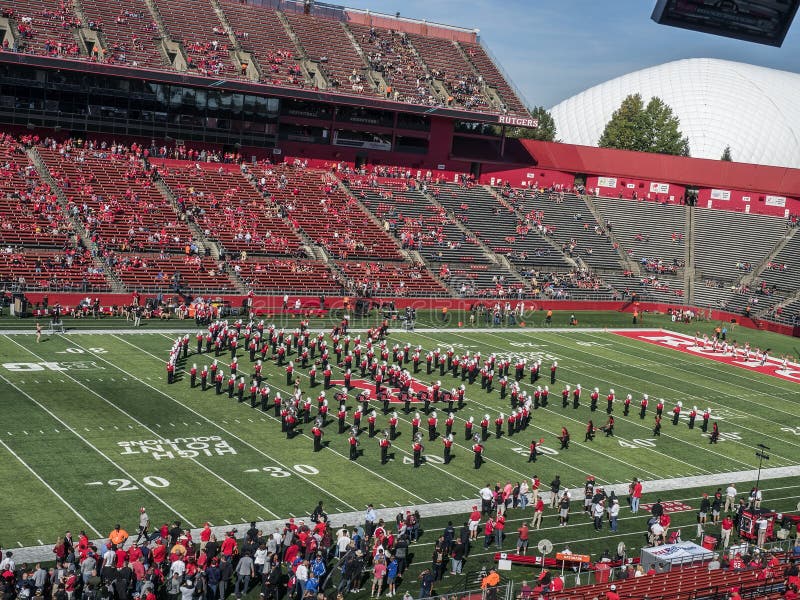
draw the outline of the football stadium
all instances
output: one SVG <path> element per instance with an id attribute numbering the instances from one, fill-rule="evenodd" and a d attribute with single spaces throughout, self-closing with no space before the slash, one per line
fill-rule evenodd
<path id="1" fill-rule="evenodd" d="M 800 549 L 800 164 L 795 74 L 726 60 L 696 59 L 667 63 L 594 86 L 553 108 L 559 141 L 533 139 L 541 121 L 474 29 L 305 0 L 9 0 L 0 12 L 0 408 L 0 473 L 7 484 L 0 535 L 0 584 L 4 600 L 364 599 L 402 595 L 404 600 L 797 599 Z M 663 96 L 679 115 L 696 158 L 595 146 L 607 120 L 627 95 Z M 757 2 L 684 2 L 704 14 L 751 24 Z M 739 141 L 727 139 L 726 118 L 740 123 Z M 727 145 L 742 162 L 715 159 Z"/>

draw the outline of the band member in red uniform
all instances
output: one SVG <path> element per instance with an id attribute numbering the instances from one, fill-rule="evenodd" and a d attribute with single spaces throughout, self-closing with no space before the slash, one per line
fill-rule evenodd
<path id="1" fill-rule="evenodd" d="M 654 436 L 660 436 L 661 430 L 661 423 L 662 417 L 657 414 L 655 418 L 653 433 Z"/>
<path id="2" fill-rule="evenodd" d="M 196 352 L 197 354 L 201 354 L 202 352 L 204 337 L 202 332 L 198 332 L 196 335 L 196 344 L 197 342 Z"/>
<path id="3" fill-rule="evenodd" d="M 330 388 L 331 377 L 332 373 L 330 366 L 326 366 L 323 372 L 324 382 L 324 389 L 326 390 Z"/>
<path id="4" fill-rule="evenodd" d="M 191 367 L 190 372 L 190 387 L 193 388 L 196 386 L 197 372 L 197 366 L 195 362 Z"/>
<path id="5" fill-rule="evenodd" d="M 481 441 L 484 442 L 488 439 L 488 429 L 490 420 L 489 419 L 489 415 L 486 413 L 480 423 L 481 431 Z"/>
<path id="6" fill-rule="evenodd" d="M 659 399 L 656 406 L 656 415 L 660 417 L 663 415 L 664 402 L 663 399 Z"/>
<path id="7" fill-rule="evenodd" d="M 250 404 L 251 408 L 255 408 L 257 404 L 258 392 L 258 385 L 255 379 L 252 379 L 250 383 L 249 389 L 250 399 Z"/>
<path id="8" fill-rule="evenodd" d="M 243 375 L 239 380 L 237 387 L 237 399 L 239 403 L 243 402 L 244 398 L 244 393 L 246 385 Z"/>
<path id="9" fill-rule="evenodd" d="M 646 415 L 647 407 L 649 402 L 649 398 L 647 394 L 644 394 L 640 403 L 640 419 L 644 419 Z"/>
<path id="10" fill-rule="evenodd" d="M 397 436 L 397 426 L 399 421 L 397 413 L 393 412 L 389 420 L 389 434 L 390 440 L 394 440 Z"/>
<path id="11" fill-rule="evenodd" d="M 294 378 L 294 366 L 292 361 L 290 361 L 287 366 L 285 370 L 286 374 L 286 385 L 291 386 Z"/>
<path id="12" fill-rule="evenodd" d="M 421 419 L 420 415 L 417 411 L 414 416 L 411 420 L 412 430 L 412 439 L 416 438 L 421 423 Z"/>
<path id="13" fill-rule="evenodd" d="M 623 415 L 628 417 L 630 409 L 630 406 L 632 402 L 632 398 L 631 394 L 627 394 L 625 399 L 624 402 L 624 406 Z"/>
<path id="14" fill-rule="evenodd" d="M 713 444 L 719 443 L 718 442 L 720 434 L 719 430 L 718 423 L 715 421 L 712 426 L 712 431 L 710 437 L 710 443 Z"/>
<path id="15" fill-rule="evenodd" d="M 231 361 L 229 366 L 231 374 L 236 375 L 238 372 L 238 360 L 235 356 Z"/>
<path id="16" fill-rule="evenodd" d="M 606 399 L 607 405 L 606 412 L 610 415 L 613 411 L 613 404 L 615 400 L 615 394 L 614 389 L 610 389 Z"/>
<path id="17" fill-rule="evenodd" d="M 708 424 L 710 419 L 710 415 L 711 409 L 707 408 L 704 412 L 702 416 L 702 421 L 701 430 L 705 433 L 707 432 L 708 428 Z"/>
<path id="18" fill-rule="evenodd" d="M 558 365 L 557 361 L 554 361 L 551 366 L 551 370 L 550 385 L 554 385 L 556 382 L 556 374 Z"/>
<path id="19" fill-rule="evenodd" d="M 478 437 L 476 435 L 472 448 L 474 455 L 474 469 L 479 469 L 483 462 L 483 453 L 484 449 Z"/>
<path id="20" fill-rule="evenodd" d="M 569 398 L 571 389 L 571 385 L 566 385 L 564 389 L 563 389 L 561 393 L 562 397 L 562 408 L 567 408 L 569 404 Z"/>
<path id="21" fill-rule="evenodd" d="M 346 406 L 343 402 L 340 406 L 337 413 L 338 425 L 338 433 L 341 434 L 346 431 L 346 421 L 347 411 Z"/>
<path id="22" fill-rule="evenodd" d="M 428 431 L 429 441 L 434 441 L 437 436 L 437 426 L 438 422 L 437 415 L 436 411 L 433 411 L 428 419 Z"/>
<path id="23" fill-rule="evenodd" d="M 207 387 L 208 379 L 208 368 L 205 364 L 202 369 L 200 374 L 201 378 L 201 387 L 202 391 L 205 391 Z"/>
<path id="24" fill-rule="evenodd" d="M 174 381 L 175 369 L 175 365 L 171 358 L 166 364 L 167 380 L 168 384 L 172 384 Z"/>
<path id="25" fill-rule="evenodd" d="M 537 441 L 535 439 L 531 441 L 529 448 L 529 457 L 528 462 L 536 462 L 538 454 L 538 448 L 544 441 L 543 437 Z"/>
<path id="26" fill-rule="evenodd" d="M 590 395 L 590 411 L 595 412 L 597 408 L 599 397 L 599 388 L 595 387 Z"/>
<path id="27" fill-rule="evenodd" d="M 569 449 L 570 435 L 566 427 L 562 427 L 561 433 L 558 437 L 561 444 L 560 449 Z"/>
<path id="28" fill-rule="evenodd" d="M 586 427 L 585 442 L 593 441 L 594 439 L 596 429 L 595 428 L 592 420 L 589 420 Z"/>
<path id="29" fill-rule="evenodd" d="M 465 422 L 465 440 L 472 440 L 472 434 L 474 423 L 474 417 L 470 416 Z"/>
<path id="30" fill-rule="evenodd" d="M 312 365 L 311 370 L 310 368 L 309 373 L 310 387 L 312 388 L 316 386 L 316 382 L 317 370 L 315 365 Z"/>
<path id="31" fill-rule="evenodd" d="M 227 383 L 228 397 L 232 399 L 233 398 L 236 382 L 235 376 L 232 374 L 229 375 Z"/>
<path id="32" fill-rule="evenodd" d="M 222 370 L 218 369 L 215 376 L 215 380 L 216 394 L 221 396 L 222 392 L 222 388 L 224 379 L 224 375 Z"/>
<path id="33" fill-rule="evenodd" d="M 262 361 L 260 359 L 255 363 L 254 367 L 254 376 L 258 384 L 260 385 L 263 379 L 262 373 L 263 365 Z"/>
<path id="34" fill-rule="evenodd" d="M 269 408 L 269 404 L 270 388 L 265 385 L 260 388 L 259 392 L 260 396 L 261 404 L 260 408 L 262 412 L 267 412 Z"/>
<path id="35" fill-rule="evenodd" d="M 688 425 L 689 429 L 693 429 L 695 424 L 695 422 L 697 415 L 697 408 L 695 405 L 692 410 L 689 413 L 689 418 Z"/>
<path id="36" fill-rule="evenodd" d="M 311 430 L 313 438 L 314 452 L 318 452 L 322 450 L 322 437 L 324 433 L 320 425 L 322 424 L 317 420 Z"/>
<path id="37" fill-rule="evenodd" d="M 418 434 L 415 438 L 412 445 L 413 457 L 413 464 L 414 468 L 418 468 L 422 462 L 422 454 L 424 447 L 421 442 L 422 436 Z"/>
<path id="38" fill-rule="evenodd" d="M 614 416 L 610 415 L 605 425 L 600 429 L 605 432 L 606 437 L 614 437 L 614 429 L 615 421 Z"/>
<path id="39" fill-rule="evenodd" d="M 444 453 L 443 457 L 445 466 L 451 461 L 451 451 L 453 443 L 453 438 L 452 434 L 448 434 L 442 438 L 444 446 Z"/>
<path id="40" fill-rule="evenodd" d="M 379 444 L 381 456 L 381 465 L 388 463 L 388 452 L 391 445 L 391 441 L 389 439 L 389 432 L 385 430 L 383 437 L 379 440 Z"/>
<path id="41" fill-rule="evenodd" d="M 454 415 L 451 411 L 446 418 L 445 423 L 446 430 L 445 435 L 447 436 L 451 436 L 454 423 Z"/>
<path id="42" fill-rule="evenodd" d="M 676 405 L 673 409 L 673 414 L 672 423 L 673 425 L 677 425 L 679 420 L 682 406 L 682 402 L 678 401 Z"/>
<path id="43" fill-rule="evenodd" d="M 358 433 L 358 429 L 354 426 L 350 431 L 350 435 L 348 439 L 349 449 L 349 459 L 352 461 L 356 461 L 358 454 L 358 448 L 359 442 L 357 437 Z"/>
<path id="44" fill-rule="evenodd" d="M 375 432 L 376 420 L 377 416 L 374 410 L 369 413 L 368 418 L 368 437 L 371 438 L 375 436 Z"/>
<path id="45" fill-rule="evenodd" d="M 542 390 L 541 399 L 541 407 L 547 407 L 549 400 L 549 386 L 545 385 L 544 389 Z"/>
<path id="46" fill-rule="evenodd" d="M 292 439 L 294 436 L 294 428 L 297 422 L 296 417 L 293 410 L 289 410 L 287 415 L 285 419 L 286 425 L 286 435 L 287 439 Z"/>
<path id="47" fill-rule="evenodd" d="M 573 392 L 573 409 L 579 408 L 580 404 L 580 398 L 582 390 L 581 388 L 581 384 L 577 384 L 576 388 Z"/>
<path id="48" fill-rule="evenodd" d="M 495 420 L 495 436 L 499 439 L 502 435 L 503 431 L 503 427 L 505 420 L 505 416 L 501 412 Z"/>

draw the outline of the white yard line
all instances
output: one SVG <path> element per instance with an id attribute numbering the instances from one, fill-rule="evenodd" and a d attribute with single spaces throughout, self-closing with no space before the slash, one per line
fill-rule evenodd
<path id="1" fill-rule="evenodd" d="M 1 379 L 35 404 L 77 437 L 85 444 L 105 459 L 129 479 L 154 498 L 171 512 L 186 522 L 191 524 L 189 520 L 184 517 L 156 494 L 147 486 L 138 481 L 137 479 L 111 458 L 90 442 L 67 423 L 39 402 L 29 394 L 2 375 L 0 375 Z"/>
<path id="2" fill-rule="evenodd" d="M 60 494 L 46 481 L 27 463 L 3 441 L 0 439 L 0 444 L 22 465 L 37 479 L 57 498 L 98 536 L 102 536 L 99 530 L 87 519 L 79 513 L 77 509 Z"/>
<path id="3" fill-rule="evenodd" d="M 160 395 L 181 406 L 199 418 L 224 432 L 229 436 L 255 451 L 282 468 L 294 473 L 300 478 L 348 507 L 355 509 L 353 506 L 337 497 L 304 476 L 290 469 L 269 455 L 220 425 L 214 422 L 195 410 L 139 378 L 100 355 L 92 352 L 76 343 L 76 347 L 80 347 L 87 353 L 125 374 L 132 379 L 151 389 Z M 121 341 L 126 341 L 114 335 L 115 338 Z M 273 514 L 269 509 L 263 508 Z M 134 347 L 139 347 L 129 344 Z"/>

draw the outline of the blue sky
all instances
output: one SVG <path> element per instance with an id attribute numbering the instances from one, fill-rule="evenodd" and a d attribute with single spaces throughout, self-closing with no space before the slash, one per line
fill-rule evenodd
<path id="1" fill-rule="evenodd" d="M 800 73 L 800 13 L 796 18 L 781 48 L 777 48 L 658 25 L 649 18 L 657 0 L 348 0 L 340 3 L 353 7 L 420 19 L 479 29 L 481 38 L 496 57 L 530 104 L 549 107 L 587 88 L 632 71 L 677 59 L 706 57 L 733 60 Z"/>

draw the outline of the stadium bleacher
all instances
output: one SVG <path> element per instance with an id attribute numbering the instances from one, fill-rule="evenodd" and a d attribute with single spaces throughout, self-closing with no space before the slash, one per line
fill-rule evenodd
<path id="1" fill-rule="evenodd" d="M 166 69 L 170 67 L 157 48 L 156 41 L 161 35 L 144 1 L 140 0 L 82 0 L 81 4 L 90 28 L 100 32 L 105 39 L 108 53 L 105 59 L 109 62 L 150 69 Z"/>
<path id="2" fill-rule="evenodd" d="M 192 164 L 179 168 L 168 168 L 161 171 L 161 177 L 175 194 L 179 207 L 199 225 L 208 239 L 219 242 L 225 250 L 238 253 L 255 254 L 301 254 L 301 241 L 287 222 L 279 214 L 279 207 L 262 196 L 242 174 L 238 166 L 231 169 L 212 164 L 198 165 Z"/>
<path id="3" fill-rule="evenodd" d="M 84 149 L 62 151 L 41 147 L 38 152 L 69 201 L 69 209 L 76 214 L 95 242 L 101 247 L 118 251 L 153 251 L 184 252 L 193 242 L 192 233 L 180 219 L 167 200 L 153 185 L 141 162 L 131 158 L 109 154 L 101 158 L 100 153 Z"/>

